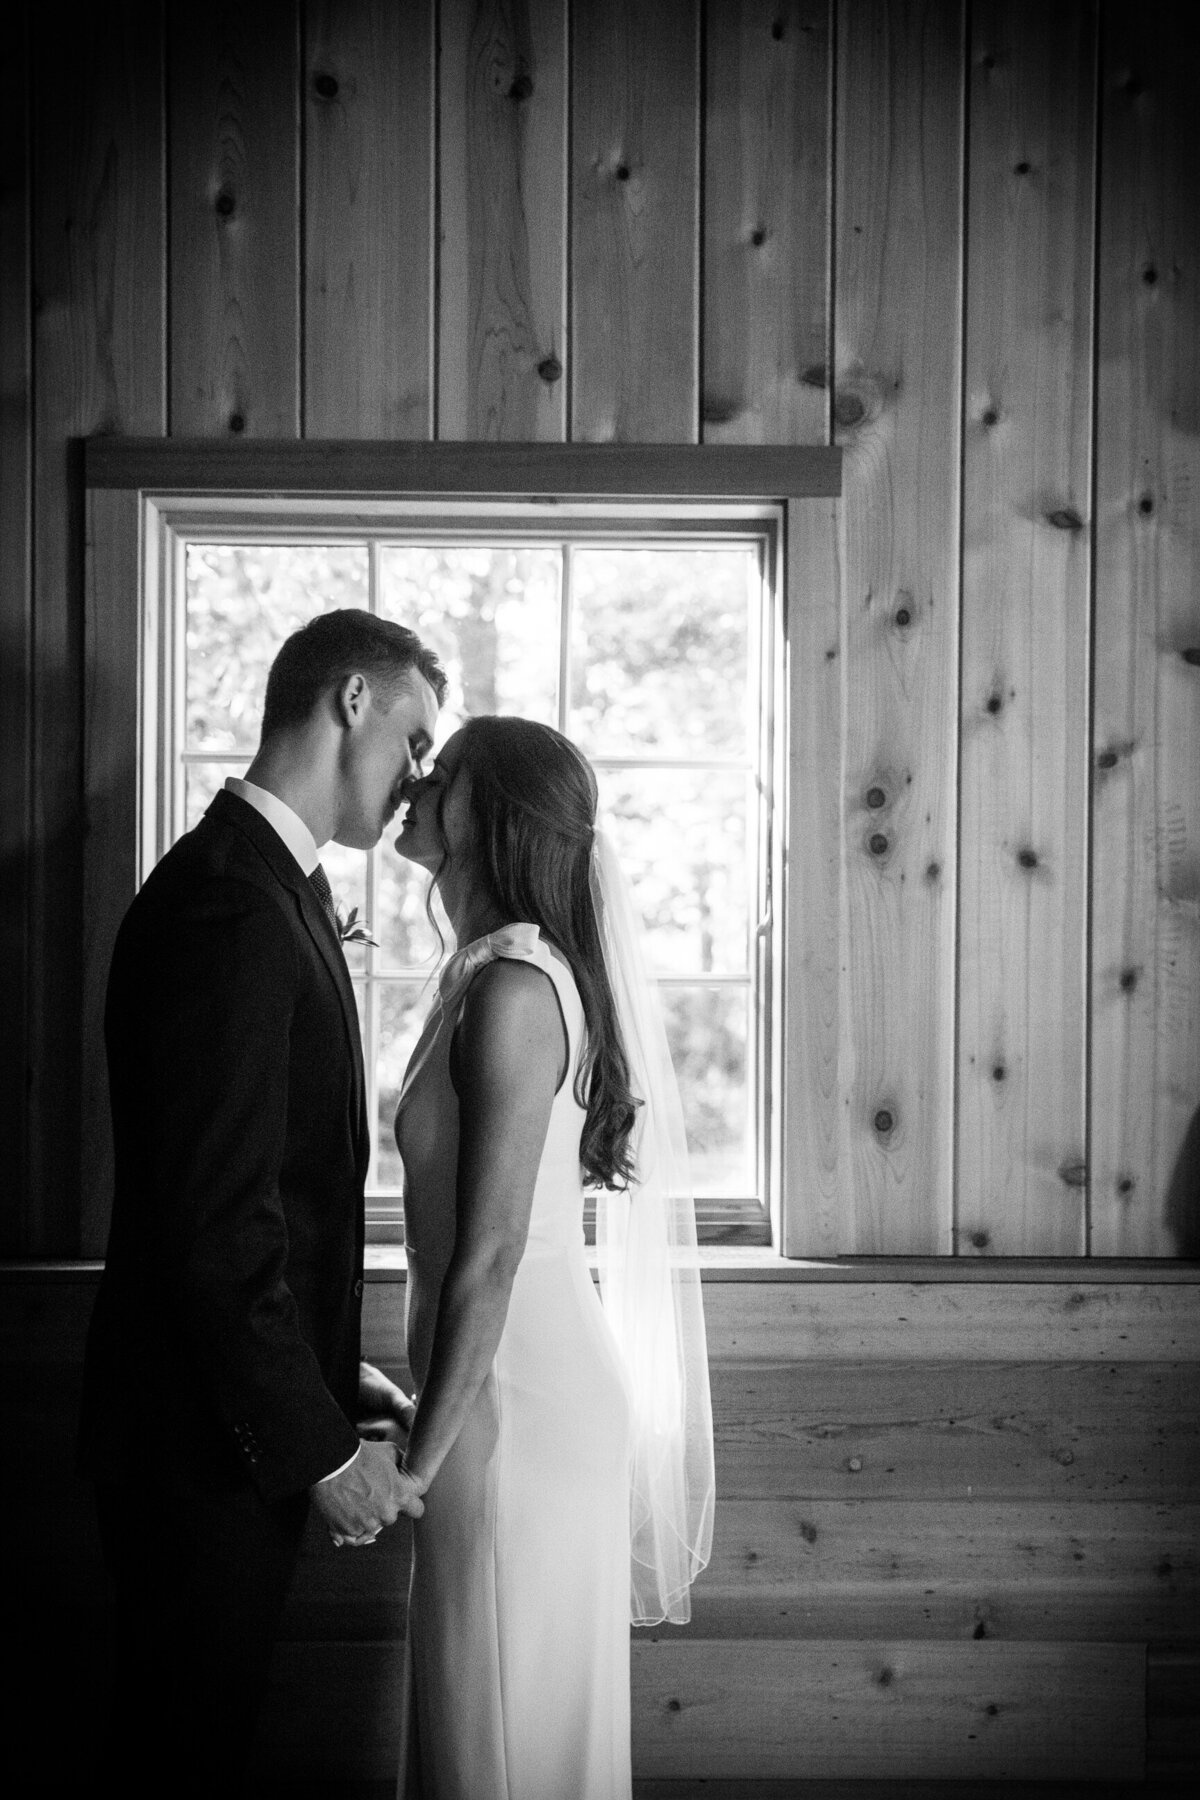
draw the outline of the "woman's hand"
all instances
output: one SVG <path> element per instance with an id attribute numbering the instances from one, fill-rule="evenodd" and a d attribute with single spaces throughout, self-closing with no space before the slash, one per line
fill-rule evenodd
<path id="1" fill-rule="evenodd" d="M 357 1428 L 361 1437 L 373 1441 L 384 1441 L 394 1444 L 402 1451 L 406 1446 L 416 1412 L 416 1401 L 408 1396 L 380 1370 L 363 1360 L 360 1364 Z"/>

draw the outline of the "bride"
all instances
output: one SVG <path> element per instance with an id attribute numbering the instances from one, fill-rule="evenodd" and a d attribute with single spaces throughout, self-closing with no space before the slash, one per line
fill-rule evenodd
<path id="1" fill-rule="evenodd" d="M 435 1001 L 405 1075 L 395 1126 L 405 1172 L 408 1353 L 418 1392 L 401 1469 L 425 1505 L 414 1531 L 399 1794 L 408 1800 L 628 1800 L 630 1790 L 629 1624 L 687 1619 L 689 1585 L 709 1557 L 713 1500 L 711 1420 L 691 1197 L 686 1184 L 679 1105 L 652 986 L 644 978 L 623 879 L 596 825 L 596 780 L 583 755 L 559 732 L 521 719 L 472 719 L 446 743 L 427 778 L 411 782 L 398 851 L 431 871 L 460 947 L 443 968 Z M 584 1185 L 597 1189 L 598 1297 L 583 1240 Z"/>

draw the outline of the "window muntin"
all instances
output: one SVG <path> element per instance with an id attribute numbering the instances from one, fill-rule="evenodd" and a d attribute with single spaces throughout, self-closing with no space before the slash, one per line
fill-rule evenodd
<path id="1" fill-rule="evenodd" d="M 769 523 L 648 526 L 630 517 L 535 528 L 515 509 L 482 525 L 351 532 L 237 521 L 176 532 L 174 693 L 164 711 L 174 722 L 162 772 L 169 795 L 163 845 L 196 821 L 227 774 L 243 771 L 256 747 L 266 670 L 284 636 L 325 606 L 362 605 L 411 625 L 439 652 L 451 680 L 438 741 L 473 711 L 514 711 L 555 724 L 580 743 L 597 768 L 602 804 L 645 916 L 684 1100 L 703 1232 L 715 1237 L 768 1237 L 773 1047 L 772 865 L 779 851 L 773 803 L 773 695 L 778 681 L 773 532 Z M 369 857 L 331 844 L 323 854 L 339 905 L 357 908 L 377 946 L 347 946 L 367 1052 L 373 1138 L 368 1204 L 377 1236 L 398 1223 L 400 1172 L 390 1128 L 400 1077 L 428 1005 L 438 943 L 425 912 L 426 877 L 401 863 L 387 838 Z"/>

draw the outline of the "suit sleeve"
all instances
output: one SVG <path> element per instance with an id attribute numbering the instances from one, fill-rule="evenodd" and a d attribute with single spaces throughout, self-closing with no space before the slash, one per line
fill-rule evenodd
<path id="1" fill-rule="evenodd" d="M 275 1498 L 303 1490 L 354 1455 L 359 1438 L 322 1378 L 314 1353 L 302 1335 L 298 1307 L 286 1281 L 288 1230 L 278 1186 L 287 1130 L 290 1031 L 298 978 L 295 948 L 277 905 L 249 882 L 212 881 L 178 914 L 154 958 L 154 979 L 137 1006 L 146 1061 L 140 1073 L 148 1101 L 138 1128 L 149 1203 L 144 1228 L 164 1303 L 176 1308 L 174 1327 L 182 1332 L 209 1398 L 264 1497 Z"/>

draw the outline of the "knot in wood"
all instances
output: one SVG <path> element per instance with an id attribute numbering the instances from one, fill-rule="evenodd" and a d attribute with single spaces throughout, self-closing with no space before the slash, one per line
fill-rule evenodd
<path id="1" fill-rule="evenodd" d="M 1080 1189 L 1086 1187 L 1088 1176 L 1087 1166 L 1084 1162 L 1080 1161 L 1062 1165 L 1059 1170 L 1060 1179 L 1069 1187 Z"/>
<path id="2" fill-rule="evenodd" d="M 785 24 L 783 20 L 778 17 L 772 21 L 771 32 L 772 39 L 777 42 L 782 41 L 785 35 Z"/>
<path id="3" fill-rule="evenodd" d="M 881 1108 L 875 1113 L 873 1121 L 874 1128 L 879 1135 L 888 1135 L 893 1129 L 895 1124 L 893 1113 L 885 1108 Z"/>
<path id="4" fill-rule="evenodd" d="M 1145 516 L 1149 516 L 1153 514 L 1154 510 L 1154 501 L 1152 496 L 1148 494 L 1144 494 L 1139 501 L 1138 506 L 1139 513 Z"/>
<path id="5" fill-rule="evenodd" d="M 817 1540 L 818 1532 L 817 1527 L 809 1521 L 803 1519 L 800 1524 L 800 1534 L 806 1543 L 811 1545 Z"/>
<path id="6" fill-rule="evenodd" d="M 988 1704 L 985 1709 L 986 1714 L 993 1717 L 999 1715 L 1000 1707 L 994 1702 Z"/>
<path id="7" fill-rule="evenodd" d="M 975 1249 L 983 1250 L 990 1244 L 990 1234 L 984 1230 L 976 1230 L 970 1234 L 970 1243 Z"/>
<path id="8" fill-rule="evenodd" d="M 986 709 L 988 713 L 994 716 L 1000 713 L 1003 707 L 1003 700 L 1001 695 L 997 692 L 993 692 L 988 698 L 986 702 Z"/>
<path id="9" fill-rule="evenodd" d="M 995 427 L 999 422 L 999 411 L 994 407 L 988 407 L 983 413 L 981 417 L 981 422 L 984 427 L 989 429 Z"/>
<path id="10" fill-rule="evenodd" d="M 1074 532 L 1082 529 L 1083 525 L 1082 517 L 1076 509 L 1068 507 L 1064 507 L 1053 510 L 1046 515 L 1048 522 L 1057 529 Z"/>
<path id="11" fill-rule="evenodd" d="M 1015 163 L 1013 171 L 1016 176 L 1023 176 L 1028 175 L 1031 171 L 1031 164 L 1026 160 L 1022 160 Z"/>
<path id="12" fill-rule="evenodd" d="M 834 410 L 835 421 L 838 425 L 849 428 L 860 424 L 866 415 L 866 408 L 861 398 L 853 393 L 839 393 L 835 399 Z"/>
<path id="13" fill-rule="evenodd" d="M 766 229 L 761 225 L 754 228 L 750 236 L 750 242 L 755 247 L 762 247 L 765 243 L 768 235 Z"/>
<path id="14" fill-rule="evenodd" d="M 807 367 L 801 372 L 800 379 L 801 383 L 817 389 L 825 389 L 828 382 L 828 372 L 825 364 L 814 364 Z"/>
<path id="15" fill-rule="evenodd" d="M 1006 1079 L 1006 1067 L 1001 1063 L 997 1063 L 993 1068 L 992 1073 L 992 1077 L 995 1082 L 1000 1083 Z"/>
<path id="16" fill-rule="evenodd" d="M 537 372 L 540 378 L 547 384 L 553 384 L 561 378 L 563 372 L 562 365 L 558 358 L 552 354 L 541 360 L 537 366 Z"/>
<path id="17" fill-rule="evenodd" d="M 907 627 L 911 624 L 912 616 L 910 609 L 905 606 L 900 606 L 894 614 L 894 622 L 898 628 L 903 629 Z"/>
<path id="18" fill-rule="evenodd" d="M 316 93 L 321 99 L 330 100 L 336 98 L 339 92 L 339 84 L 336 78 L 328 73 L 323 72 L 315 74 L 313 85 Z"/>
<path id="19" fill-rule="evenodd" d="M 1074 1453 L 1069 1449 L 1064 1449 L 1056 1452 L 1056 1460 L 1063 1466 L 1070 1466 L 1074 1461 Z"/>
<path id="20" fill-rule="evenodd" d="M 621 162 L 616 167 L 615 172 L 615 179 L 619 182 L 624 183 L 629 181 L 631 177 L 631 170 L 627 163 Z"/>
<path id="21" fill-rule="evenodd" d="M 886 804 L 886 795 L 884 789 L 878 786 L 873 786 L 868 789 L 865 797 L 867 807 L 877 811 Z"/>
<path id="22" fill-rule="evenodd" d="M 239 434 L 244 431 L 246 422 L 244 416 L 241 412 L 235 411 L 230 415 L 229 422 L 229 428 L 234 434 Z"/>
<path id="23" fill-rule="evenodd" d="M 1032 848 L 1024 848 L 1018 852 L 1017 859 L 1019 865 L 1026 870 L 1032 870 L 1038 866 L 1038 855 Z"/>
<path id="24" fill-rule="evenodd" d="M 852 1456 L 847 1461 L 846 1466 L 849 1472 L 856 1473 L 861 1472 L 863 1465 L 862 1457 Z"/>
<path id="25" fill-rule="evenodd" d="M 1200 647 L 1196 646 L 1191 646 L 1183 649 L 1181 653 L 1183 661 L 1190 666 L 1200 666 Z"/>
<path id="26" fill-rule="evenodd" d="M 1117 1180 L 1116 1187 L 1118 1194 L 1122 1196 L 1127 1196 L 1133 1192 L 1136 1186 L 1136 1181 L 1131 1177 L 1126 1175 L 1121 1177 Z"/>
<path id="27" fill-rule="evenodd" d="M 975 1626 L 972 1636 L 976 1640 L 982 1640 L 986 1638 L 987 1634 L 985 1621 L 979 1620 Z"/>
<path id="28" fill-rule="evenodd" d="M 880 1686 L 885 1687 L 890 1686 L 894 1680 L 894 1671 L 889 1667 L 884 1667 L 880 1671 L 877 1677 L 877 1681 Z"/>
<path id="29" fill-rule="evenodd" d="M 670 1698 L 666 1703 L 666 1709 L 673 1713 L 678 1713 L 682 1711 L 682 1702 L 677 1698 Z"/>
<path id="30" fill-rule="evenodd" d="M 533 79 L 527 71 L 520 71 L 513 79 L 508 89 L 508 98 L 516 102 L 523 102 L 531 97 L 534 90 Z"/>
<path id="31" fill-rule="evenodd" d="M 889 841 L 884 833 L 873 833 L 869 839 L 869 849 L 874 856 L 883 856 L 889 848 Z"/>
<path id="32" fill-rule="evenodd" d="M 1129 993 L 1134 991 L 1138 982 L 1138 972 L 1136 968 L 1128 967 L 1122 971 L 1119 980 L 1119 984 L 1122 991 Z"/>
<path id="33" fill-rule="evenodd" d="M 1112 750 L 1106 750 L 1099 753 L 1097 760 L 1097 766 L 1104 771 L 1116 766 L 1119 760 L 1116 752 Z"/>
<path id="34" fill-rule="evenodd" d="M 941 864 L 936 860 L 932 860 L 927 866 L 925 873 L 926 879 L 931 882 L 935 882 L 939 877 L 941 873 Z"/>
<path id="35" fill-rule="evenodd" d="M 235 209 L 235 199 L 233 193 L 224 188 L 218 192 L 215 202 L 215 209 L 218 215 L 223 218 L 227 218 L 232 215 Z"/>
<path id="36" fill-rule="evenodd" d="M 1158 280 L 1158 269 L 1152 264 L 1147 266 L 1143 269 L 1142 276 L 1142 280 L 1145 285 L 1152 286 L 1156 284 Z"/>

